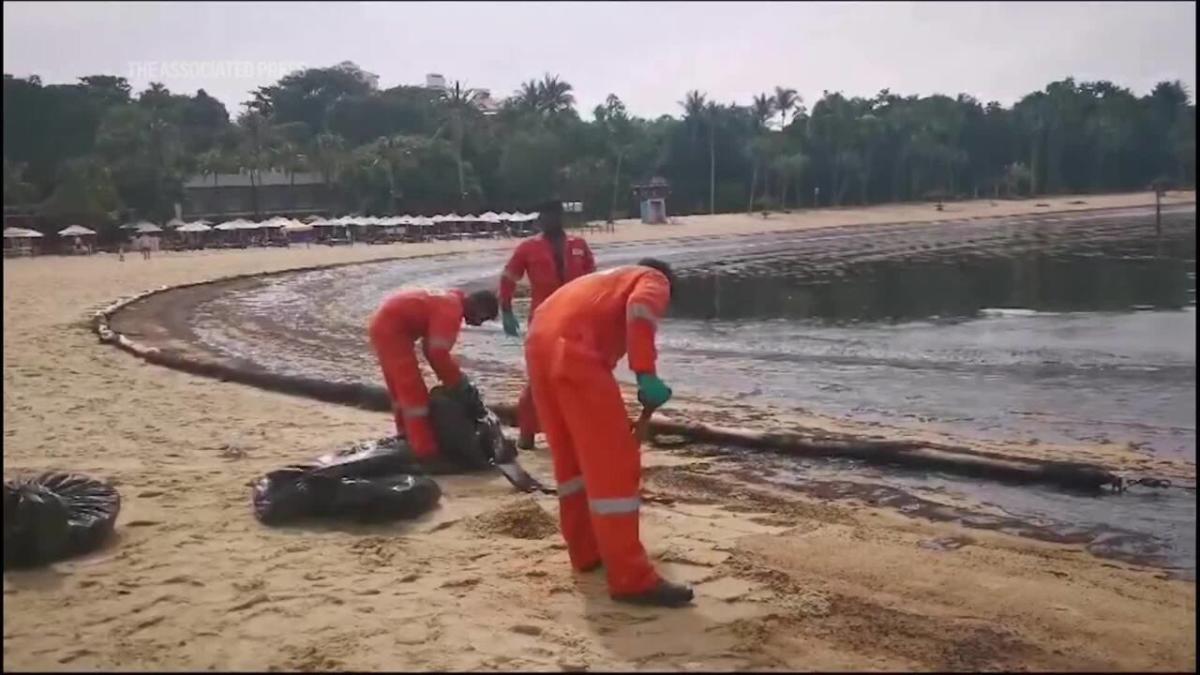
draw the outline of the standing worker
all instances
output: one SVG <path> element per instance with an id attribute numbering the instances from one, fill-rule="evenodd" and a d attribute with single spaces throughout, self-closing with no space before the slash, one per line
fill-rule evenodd
<path id="1" fill-rule="evenodd" d="M 432 462 L 438 458 L 438 448 L 429 416 L 429 395 L 415 355 L 416 342 L 420 339 L 426 359 L 443 385 L 464 395 L 482 407 L 477 390 L 463 374 L 451 352 L 463 321 L 475 327 L 498 316 L 498 300 L 492 291 L 485 290 L 466 295 L 460 290 L 445 291 L 407 290 L 395 293 L 384 301 L 369 321 L 369 337 L 380 364 L 392 402 L 397 435 L 407 438 L 415 456 L 421 462 Z"/>
<path id="2" fill-rule="evenodd" d="M 562 285 L 576 278 L 595 271 L 595 261 L 589 247 L 582 238 L 565 234 L 562 221 L 562 203 L 556 199 L 542 205 L 539 214 L 540 234 L 522 241 L 513 252 L 501 276 L 499 296 L 502 313 L 502 322 L 505 333 L 511 336 L 519 336 L 519 323 L 512 309 L 513 294 L 517 284 L 524 274 L 528 274 L 531 289 L 530 322 L 538 306 Z M 534 436 L 538 430 L 537 415 L 528 382 L 523 389 L 518 404 L 517 414 L 519 431 L 518 448 L 529 449 L 534 446 Z"/>
<path id="3" fill-rule="evenodd" d="M 635 265 L 619 267 L 569 282 L 543 303 L 526 339 L 526 361 L 537 409 L 551 449 L 558 490 L 561 528 L 573 568 L 583 572 L 605 565 L 610 594 L 616 601 L 672 607 L 686 605 L 693 597 L 692 589 L 659 578 L 638 537 L 641 480 L 640 442 L 632 430 L 613 370 L 628 348 L 628 363 L 637 377 L 638 398 L 647 411 L 667 403 L 672 392 L 656 374 L 656 327 L 669 305 L 673 276 L 667 263 L 646 258 Z"/>

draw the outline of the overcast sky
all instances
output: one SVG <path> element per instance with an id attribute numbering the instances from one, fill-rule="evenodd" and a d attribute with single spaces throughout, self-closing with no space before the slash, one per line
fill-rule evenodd
<path id="1" fill-rule="evenodd" d="M 584 116 L 611 91 L 639 115 L 679 114 L 684 91 L 698 88 L 719 101 L 748 103 L 753 94 L 781 85 L 795 87 L 810 105 L 829 89 L 849 95 L 872 95 L 884 87 L 901 94 L 964 93 L 1006 104 L 1063 76 L 1109 80 L 1143 94 L 1159 80 L 1178 79 L 1195 93 L 1196 13 L 1195 3 L 781 3 L 632 3 L 412 3 L 4 2 L 4 72 L 19 76 L 40 75 L 44 83 L 63 83 L 88 74 L 126 75 L 137 92 L 154 79 L 183 94 L 204 88 L 236 112 L 249 91 L 298 66 L 328 66 L 347 59 L 380 76 L 380 87 L 422 83 L 427 72 L 438 72 L 472 87 L 490 88 L 497 99 L 510 94 L 522 81 L 552 72 L 574 85 L 579 108 Z"/>

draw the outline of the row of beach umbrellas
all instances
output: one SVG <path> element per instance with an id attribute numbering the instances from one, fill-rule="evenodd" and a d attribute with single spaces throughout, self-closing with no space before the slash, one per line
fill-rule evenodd
<path id="1" fill-rule="evenodd" d="M 239 218 L 217 224 L 204 220 L 185 222 L 177 217 L 165 224 L 168 229 L 184 233 L 206 232 L 212 230 L 220 231 L 278 229 L 290 232 L 307 232 L 316 228 L 354 225 L 386 227 L 409 226 L 426 227 L 445 222 L 464 223 L 513 223 L 530 222 L 537 219 L 539 213 L 504 212 L 498 213 L 490 211 L 479 215 L 461 215 L 454 213 L 429 217 L 405 215 L 384 217 L 366 216 L 344 216 L 334 219 L 326 219 L 319 216 L 311 216 L 301 221 L 278 216 L 258 223 Z M 141 221 L 124 225 L 120 229 L 141 234 L 156 234 L 164 232 L 163 228 L 149 221 Z M 43 233 L 26 228 L 11 227 L 3 229 L 4 238 L 41 238 Z M 70 225 L 57 233 L 61 236 L 81 236 L 96 235 L 95 231 L 79 225 Z"/>
<path id="2" fill-rule="evenodd" d="M 44 236 L 41 232 L 31 229 L 15 227 L 4 228 L 3 235 L 6 238 L 25 239 L 41 238 Z M 78 225 L 71 225 L 57 232 L 59 236 L 84 236 L 95 235 L 96 232 L 88 228 Z"/>

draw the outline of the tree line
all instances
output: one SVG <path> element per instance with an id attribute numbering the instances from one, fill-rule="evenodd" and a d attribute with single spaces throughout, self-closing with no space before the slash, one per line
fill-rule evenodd
<path id="1" fill-rule="evenodd" d="M 1143 97 L 1110 82 L 1057 81 L 1007 107 L 968 96 L 902 96 L 885 89 L 869 99 L 827 92 L 810 106 L 792 89 L 780 86 L 743 104 L 718 102 L 701 91 L 685 92 L 677 114 L 647 119 L 630 114 L 615 93 L 585 116 L 577 108 L 571 84 L 552 74 L 528 81 L 491 111 L 481 108 L 481 93 L 454 81 L 445 91 L 405 85 L 379 90 L 377 77 L 348 62 L 299 71 L 257 89 L 237 117 L 204 91 L 182 96 L 155 82 L 135 96 L 125 78 L 105 75 L 82 77 L 77 83 L 43 85 L 39 78 L 4 76 L 4 204 L 29 206 L 51 222 L 104 226 L 135 216 L 163 221 L 171 216 L 188 177 L 251 170 L 319 174 L 340 213 L 382 214 L 521 209 L 553 196 L 584 203 L 589 218 L 622 217 L 636 213 L 630 185 L 657 175 L 670 181 L 670 213 L 711 213 L 973 197 L 1006 197 L 1146 189 L 1153 181 L 1188 187 L 1195 181 L 1195 106 L 1180 82 L 1161 82 Z"/>

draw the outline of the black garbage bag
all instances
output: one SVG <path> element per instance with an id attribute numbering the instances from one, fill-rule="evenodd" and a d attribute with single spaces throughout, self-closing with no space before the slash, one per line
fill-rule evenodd
<path id="1" fill-rule="evenodd" d="M 4 567 L 25 567 L 43 564 L 95 550 L 112 534 L 120 508 L 120 495 L 112 486 L 82 475 L 65 473 L 48 473 L 35 477 L 4 483 Z"/>
<path id="2" fill-rule="evenodd" d="M 430 417 L 441 453 L 444 457 L 465 470 L 474 471 L 486 469 L 496 464 L 509 462 L 516 457 L 516 444 L 505 438 L 498 418 L 482 404 L 477 393 L 437 386 L 430 393 Z"/>
<path id="3" fill-rule="evenodd" d="M 432 509 L 441 498 L 440 486 L 431 478 L 427 476 L 400 474 L 369 479 L 345 477 L 337 479 L 318 478 L 318 480 L 332 482 L 332 497 L 328 503 L 329 515 L 343 515 L 351 517 L 359 522 L 376 522 L 415 518 Z"/>
<path id="4" fill-rule="evenodd" d="M 264 524 L 275 525 L 298 521 L 318 514 L 318 505 L 325 500 L 315 494 L 320 486 L 315 486 L 306 478 L 311 468 L 299 467 L 291 467 L 270 472 L 254 483 L 252 497 L 255 517 Z"/>
<path id="5" fill-rule="evenodd" d="M 335 518 L 358 522 L 376 522 L 415 518 L 432 509 L 441 497 L 440 487 L 430 476 L 406 474 L 377 475 L 369 477 L 323 475 L 320 468 L 304 470 L 293 467 L 269 473 L 254 484 L 253 493 L 254 512 L 257 519 L 266 525 L 281 525 L 313 518 Z"/>
<path id="6" fill-rule="evenodd" d="M 518 450 L 515 443 L 503 435 L 501 422 L 496 414 L 484 406 L 477 390 L 472 387 L 467 389 L 450 389 L 439 386 L 430 391 L 430 414 L 442 454 L 453 463 L 467 470 L 480 470 L 494 466 L 514 487 L 523 492 L 539 492 L 553 494 L 555 489 L 546 487 L 526 472 L 517 461 Z"/>
<path id="7" fill-rule="evenodd" d="M 329 477 L 343 477 L 366 478 L 397 474 L 421 474 L 426 473 L 416 459 L 409 446 L 404 440 L 391 437 L 357 444 L 345 450 L 335 452 L 319 457 L 312 466 L 314 471 Z"/>

